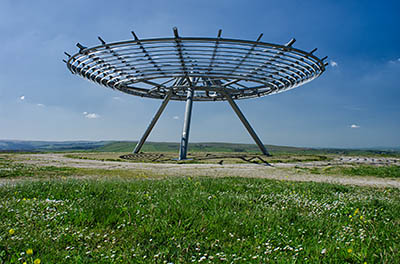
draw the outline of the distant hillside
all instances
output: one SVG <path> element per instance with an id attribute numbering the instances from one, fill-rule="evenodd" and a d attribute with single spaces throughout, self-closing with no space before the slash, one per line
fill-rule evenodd
<path id="1" fill-rule="evenodd" d="M 9 140 L 0 140 L 0 151 L 33 151 L 37 152 L 56 151 L 87 151 L 110 152 L 132 152 L 137 142 L 129 141 L 31 141 Z M 322 155 L 327 154 L 354 155 L 381 155 L 400 156 L 400 150 L 384 148 L 380 149 L 353 149 L 315 148 L 307 148 L 284 146 L 266 145 L 267 150 L 271 153 L 306 154 Z M 258 147 L 254 144 L 219 143 L 189 143 L 189 152 L 243 152 L 252 153 L 259 152 Z M 178 152 L 179 148 L 179 143 L 157 142 L 146 142 L 142 149 L 145 152 Z"/>
<path id="2" fill-rule="evenodd" d="M 84 150 L 92 150 L 103 146 L 106 144 L 110 143 L 110 141 L 96 141 L 98 142 L 92 141 L 32 141 L 10 140 L 0 140 L 0 151 L 61 151 Z"/>

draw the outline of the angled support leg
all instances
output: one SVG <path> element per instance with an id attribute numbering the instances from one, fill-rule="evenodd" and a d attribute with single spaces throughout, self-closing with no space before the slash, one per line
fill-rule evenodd
<path id="1" fill-rule="evenodd" d="M 261 141 L 241 111 L 230 95 L 228 93 L 224 92 L 224 95 L 231 106 L 243 124 L 246 128 L 249 133 L 260 149 L 263 154 L 267 156 L 271 156 L 270 155 Z"/>
<path id="2" fill-rule="evenodd" d="M 189 135 L 191 118 L 193 99 L 193 91 L 190 87 L 187 92 L 186 105 L 185 113 L 184 124 L 181 141 L 180 148 L 179 156 L 179 160 L 185 160 L 187 157 L 187 151 L 189 139 Z"/>
<path id="3" fill-rule="evenodd" d="M 164 98 L 164 99 L 160 107 L 151 121 L 145 132 L 140 140 L 137 144 L 133 152 L 134 154 L 139 153 L 139 152 L 153 128 L 162 113 L 167 105 L 172 95 L 173 90 L 171 89 L 170 89 Z"/>

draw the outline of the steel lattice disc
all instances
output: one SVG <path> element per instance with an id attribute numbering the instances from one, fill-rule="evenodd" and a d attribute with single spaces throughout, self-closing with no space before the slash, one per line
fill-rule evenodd
<path id="1" fill-rule="evenodd" d="M 251 98 L 273 94 L 297 87 L 316 78 L 324 72 L 326 64 L 311 52 L 306 52 L 292 47 L 294 40 L 285 45 L 272 44 L 258 41 L 250 41 L 221 38 L 202 38 L 180 37 L 175 30 L 175 37 L 171 38 L 146 39 L 140 40 L 136 37 L 132 40 L 110 43 L 106 43 L 100 38 L 102 44 L 98 46 L 87 48 L 79 44 L 80 51 L 68 58 L 67 67 L 73 73 L 100 84 L 126 93 L 143 97 L 158 98 L 164 98 L 169 90 L 173 89 L 172 100 L 185 100 L 188 88 L 194 90 L 193 101 L 205 101 L 226 100 L 225 93 L 230 94 L 233 99 Z"/>

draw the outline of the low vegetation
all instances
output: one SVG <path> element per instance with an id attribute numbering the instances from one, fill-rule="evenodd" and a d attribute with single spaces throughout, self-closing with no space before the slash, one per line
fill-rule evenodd
<path id="1" fill-rule="evenodd" d="M 150 176 L 147 172 L 140 170 L 129 170 L 119 169 L 109 170 L 97 168 L 83 168 L 50 166 L 41 166 L 19 162 L 15 161 L 15 156 L 5 155 L 0 155 L 0 179 L 16 179 L 20 178 L 27 179 L 64 179 L 68 177 L 89 177 L 94 176 L 98 178 L 108 177 L 119 178 L 146 178 Z M 151 177 L 158 177 L 160 176 L 151 175 Z"/>
<path id="2" fill-rule="evenodd" d="M 400 166 L 393 165 L 389 166 L 384 166 L 362 165 L 355 165 L 351 166 L 328 166 L 321 168 L 322 167 L 304 168 L 296 168 L 308 172 L 315 174 L 333 174 L 337 175 L 358 176 L 370 176 L 384 178 L 400 178 Z"/>
<path id="3" fill-rule="evenodd" d="M 43 263 L 153 263 L 157 262 L 180 263 L 196 262 L 215 263 L 231 262 L 264 263 L 272 261 L 280 263 L 296 262 L 375 263 L 399 263 L 400 237 L 400 191 L 395 189 L 376 189 L 347 187 L 329 184 L 299 183 L 258 179 L 230 178 L 171 178 L 160 180 L 106 181 L 84 180 L 42 181 L 24 183 L 0 188 L 0 219 L 0 257 L 3 262 L 14 263 L 31 262 L 38 258 Z"/>
<path id="4" fill-rule="evenodd" d="M 217 263 L 325 263 L 400 263 L 400 190 L 393 188 L 378 188 L 358 187 L 319 183 L 309 183 L 233 177 L 216 178 L 204 177 L 163 177 L 139 170 L 133 170 L 42 166 L 20 162 L 18 154 L 1 154 L 0 159 L 0 220 L 0 263 L 186 263 L 190 262 Z M 399 166 L 383 166 L 355 165 L 351 166 L 334 166 L 294 169 L 311 173 L 386 177 L 399 178 Z"/>

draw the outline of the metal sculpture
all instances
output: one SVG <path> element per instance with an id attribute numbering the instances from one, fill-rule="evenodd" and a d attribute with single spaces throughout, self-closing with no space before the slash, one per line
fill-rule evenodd
<path id="1" fill-rule="evenodd" d="M 173 30 L 174 36 L 169 38 L 139 39 L 133 31 L 133 40 L 108 43 L 99 37 L 101 45 L 88 48 L 78 43 L 79 52 L 71 56 L 67 52 L 68 60 L 63 60 L 71 72 L 84 78 L 113 89 L 129 94 L 144 97 L 163 99 L 162 103 L 146 130 L 134 149 L 133 154 L 139 152 L 157 121 L 170 100 L 177 100 L 186 101 L 185 115 L 179 155 L 180 160 L 186 159 L 188 146 L 192 107 L 193 101 L 227 101 L 244 125 L 264 155 L 269 155 L 265 147 L 237 105 L 233 100 L 264 96 L 288 90 L 306 83 L 316 78 L 324 72 L 327 65 L 324 61 L 327 57 L 320 59 L 314 55 L 315 49 L 310 52 L 303 51 L 293 47 L 295 38 L 283 45 L 261 42 L 262 33 L 255 41 L 222 38 L 220 29 L 216 38 L 186 37 L 180 37 L 176 26 Z"/>

